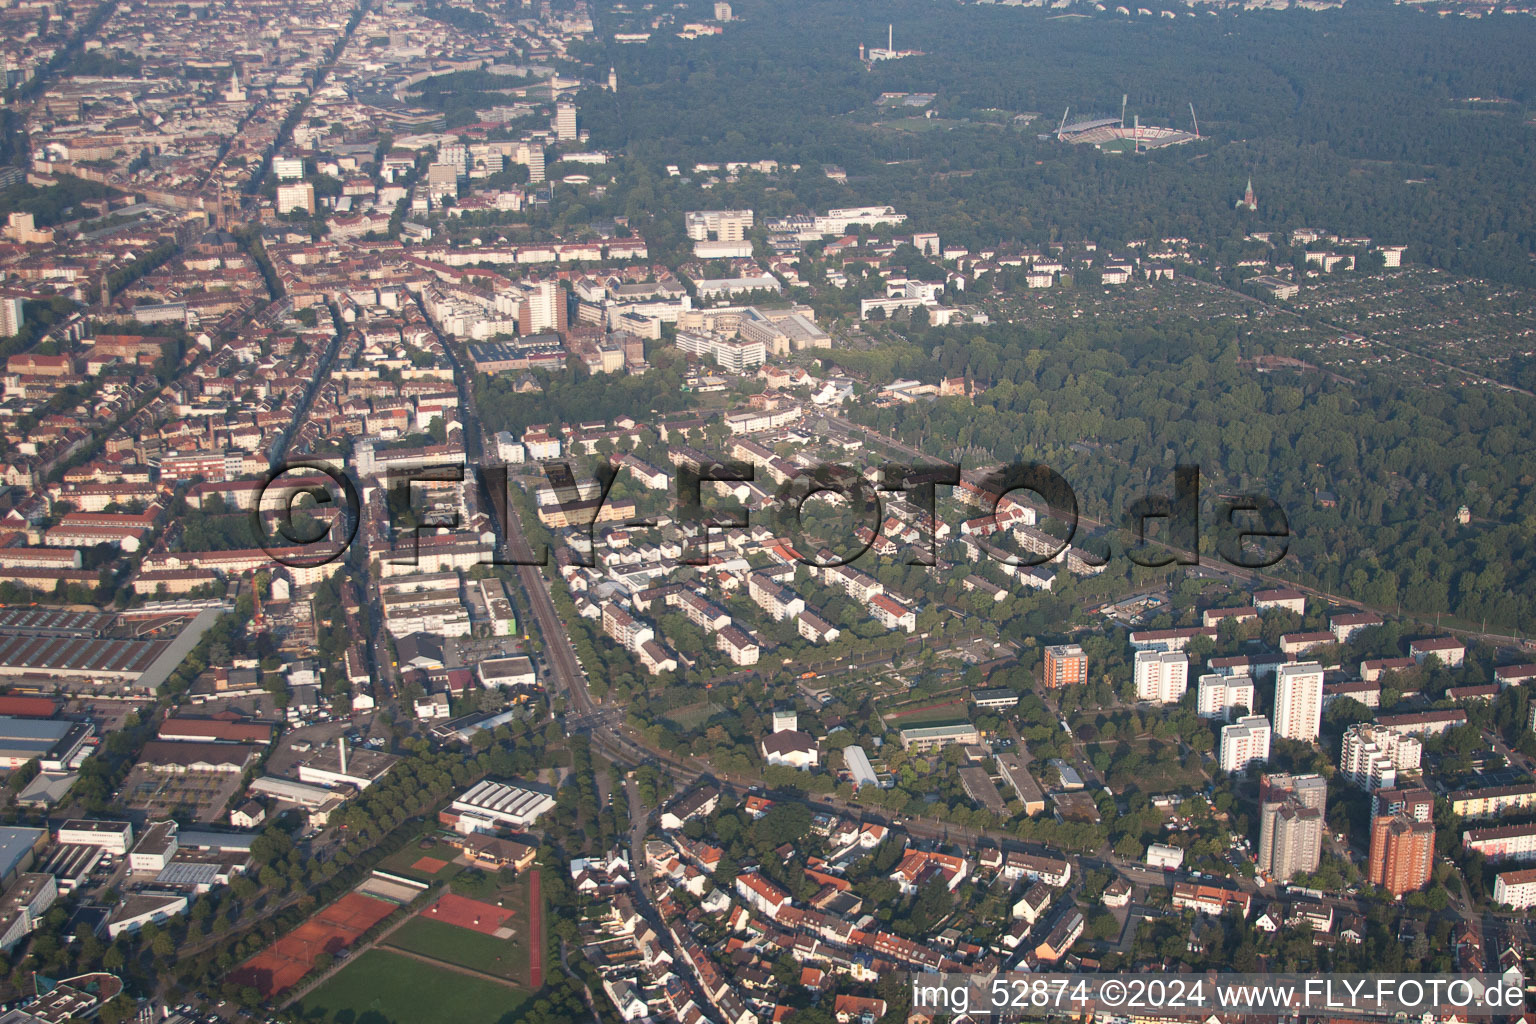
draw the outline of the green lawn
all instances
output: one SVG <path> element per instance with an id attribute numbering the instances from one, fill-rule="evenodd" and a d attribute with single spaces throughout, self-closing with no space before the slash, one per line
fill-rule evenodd
<path id="1" fill-rule="evenodd" d="M 527 994 L 496 983 L 442 970 L 404 955 L 371 948 L 292 1008 L 304 1021 L 351 1024 L 418 1024 L 430 1021 L 452 1021 L 456 1024 L 494 1024 L 513 1012 L 525 1000 Z"/>
<path id="2" fill-rule="evenodd" d="M 704 724 L 712 716 L 724 708 L 710 701 L 706 701 L 678 708 L 666 713 L 663 717 L 674 724 L 680 729 L 687 730 L 695 729 Z"/>
<path id="3" fill-rule="evenodd" d="M 431 837 L 438 829 L 434 824 L 409 841 L 399 850 L 384 858 L 379 865 L 381 870 L 425 882 L 446 881 L 463 870 L 463 865 L 452 863 L 460 854 L 458 850 L 440 841 L 434 839 L 428 848 L 421 848 L 420 843 L 424 837 Z M 413 865 L 423 857 L 429 857 L 448 862 L 440 872 L 435 874 L 415 869 Z"/>
<path id="4" fill-rule="evenodd" d="M 390 935 L 387 944 L 526 984 L 527 959 L 523 929 L 526 923 L 520 916 L 509 922 L 517 934 L 511 939 L 501 939 L 426 917 L 416 916 Z"/>

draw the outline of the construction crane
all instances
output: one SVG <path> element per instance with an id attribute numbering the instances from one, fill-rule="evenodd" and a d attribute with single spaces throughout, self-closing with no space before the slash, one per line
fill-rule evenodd
<path id="1" fill-rule="evenodd" d="M 1198 122 L 1192 102 L 1190 102 L 1189 106 L 1193 123 L 1195 136 L 1197 140 L 1200 138 L 1200 132 Z"/>
<path id="2" fill-rule="evenodd" d="M 1058 131 L 1058 140 L 1062 139 L 1062 135 L 1070 110 L 1070 106 L 1064 110 L 1064 112 Z"/>

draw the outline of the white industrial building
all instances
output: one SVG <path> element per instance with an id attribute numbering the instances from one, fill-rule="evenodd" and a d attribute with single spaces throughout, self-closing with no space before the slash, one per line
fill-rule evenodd
<path id="1" fill-rule="evenodd" d="M 134 835 L 131 823 L 126 822 L 92 819 L 69 819 L 59 827 L 56 838 L 61 845 L 95 846 L 119 856 L 125 856 L 132 848 Z"/>
<path id="2" fill-rule="evenodd" d="M 462 831 L 486 831 L 498 828 L 525 830 L 556 805 L 554 798 L 545 792 L 521 785 L 482 780 L 452 802 L 451 809 L 459 815 Z"/>

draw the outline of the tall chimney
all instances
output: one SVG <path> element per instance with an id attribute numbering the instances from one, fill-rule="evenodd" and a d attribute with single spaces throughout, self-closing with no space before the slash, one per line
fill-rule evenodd
<path id="1" fill-rule="evenodd" d="M 893 24 L 888 23 L 888 45 L 887 49 L 889 53 L 894 53 L 893 36 Z"/>
<path id="2" fill-rule="evenodd" d="M 340 774 L 347 775 L 347 745 L 345 736 L 340 736 L 337 741 L 338 747 Z"/>

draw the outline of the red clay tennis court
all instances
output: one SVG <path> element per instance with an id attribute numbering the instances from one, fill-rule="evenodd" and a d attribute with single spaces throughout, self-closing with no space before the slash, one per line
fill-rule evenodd
<path id="1" fill-rule="evenodd" d="M 291 933 L 279 939 L 267 949 L 251 958 L 230 974 L 231 979 L 239 984 L 255 986 L 264 998 L 288 989 L 313 969 L 315 957 L 322 953 L 334 953 L 348 946 L 371 927 L 388 916 L 396 909 L 396 905 L 352 891 L 311 917 Z"/>
<path id="2" fill-rule="evenodd" d="M 435 874 L 447 867 L 449 862 L 441 859 L 429 856 L 423 856 L 412 864 L 412 869 L 430 874 Z"/>
<path id="3" fill-rule="evenodd" d="M 450 892 L 445 894 L 422 914 L 425 917 L 489 935 L 495 935 L 514 914 L 511 909 L 464 897 Z"/>

